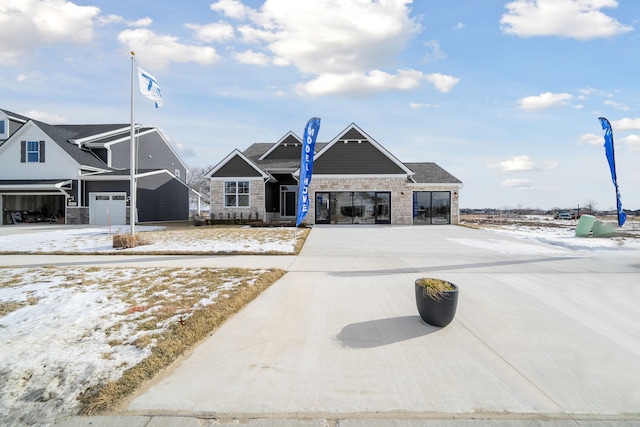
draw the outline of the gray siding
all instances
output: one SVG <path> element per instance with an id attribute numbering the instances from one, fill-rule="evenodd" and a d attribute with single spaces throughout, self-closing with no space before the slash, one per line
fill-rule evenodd
<path id="1" fill-rule="evenodd" d="M 186 176 L 186 170 L 176 155 L 158 133 L 154 132 L 138 137 L 137 145 L 138 158 L 137 163 L 138 170 L 148 169 L 149 170 L 166 169 L 170 172 L 174 174 L 176 169 L 180 170 L 180 179 L 184 181 Z M 126 169 L 130 169 L 130 142 L 129 140 L 111 145 L 112 157 L 112 167 Z"/>
<path id="2" fill-rule="evenodd" d="M 354 128 L 352 128 L 339 138 L 341 139 L 339 140 L 363 140 L 368 139 L 362 135 L 359 131 Z"/>
<path id="3" fill-rule="evenodd" d="M 158 174 L 150 176 L 139 178 L 137 195 L 138 221 L 143 222 L 166 221 L 181 221 L 189 219 L 189 192 L 188 188 L 177 180 L 172 178 L 167 174 Z"/>
<path id="4" fill-rule="evenodd" d="M 347 174 L 369 174 L 373 175 L 388 174 L 405 174 L 406 172 L 381 152 L 377 148 L 367 141 L 358 142 L 350 141 L 345 142 L 341 140 L 330 147 L 328 151 L 317 157 L 314 163 L 313 174 L 325 174 L 330 175 Z M 354 132 L 361 135 L 356 131 Z"/>
<path id="5" fill-rule="evenodd" d="M 301 143 L 297 142 L 297 146 L 291 145 L 286 146 L 282 145 L 279 146 L 267 156 L 264 160 L 277 159 L 278 161 L 287 160 L 300 160 L 302 147 Z"/>
<path id="6" fill-rule="evenodd" d="M 263 160 L 277 159 L 278 161 L 287 160 L 298 160 L 300 159 L 302 144 L 299 140 L 292 135 L 289 135 L 285 140 L 280 143 L 277 148 L 276 148 L 266 157 Z"/>
<path id="7" fill-rule="evenodd" d="M 246 162 L 239 156 L 236 156 L 231 159 L 221 168 L 212 176 L 215 177 L 258 177 L 262 175 L 259 172 Z"/>
<path id="8" fill-rule="evenodd" d="M 174 174 L 176 169 L 180 170 L 180 179 L 185 182 L 186 174 L 186 170 L 183 166 L 180 160 L 173 151 L 155 131 L 139 138 L 138 151 L 138 169 L 165 169 Z"/>

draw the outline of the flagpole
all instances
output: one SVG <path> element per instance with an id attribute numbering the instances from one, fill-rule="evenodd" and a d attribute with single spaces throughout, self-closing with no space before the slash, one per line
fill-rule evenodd
<path id="1" fill-rule="evenodd" d="M 134 96 L 134 83 L 135 61 L 134 57 L 135 53 L 131 50 L 131 101 L 130 146 L 130 222 L 131 235 L 135 236 L 136 204 L 136 194 L 135 171 L 136 167 L 135 156 L 135 131 Z"/>

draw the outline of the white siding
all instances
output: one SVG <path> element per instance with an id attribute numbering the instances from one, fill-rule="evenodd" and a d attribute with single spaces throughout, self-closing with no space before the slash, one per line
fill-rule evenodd
<path id="1" fill-rule="evenodd" d="M 36 126 L 32 124 L 27 124 L 18 132 L 12 136 L 11 140 L 5 142 L 0 148 L 0 179 L 8 180 L 35 179 L 60 179 L 64 178 L 68 179 L 78 176 L 79 164 L 54 141 L 47 136 Z M 21 141 L 41 141 L 45 141 L 45 163 L 21 163 Z"/>

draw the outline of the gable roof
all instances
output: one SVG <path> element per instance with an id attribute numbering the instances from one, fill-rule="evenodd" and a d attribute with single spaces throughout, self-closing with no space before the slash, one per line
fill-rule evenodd
<path id="1" fill-rule="evenodd" d="M 289 144 L 293 142 L 290 138 L 286 147 L 271 143 L 254 143 L 245 150 L 241 152 L 257 166 L 268 173 L 294 173 L 300 166 L 300 159 L 302 148 L 300 141 L 298 141 L 298 146 Z M 317 142 L 315 149 L 316 152 L 327 144 Z M 278 156 L 283 155 L 283 157 Z"/>
<path id="2" fill-rule="evenodd" d="M 460 180 L 433 162 L 423 162 L 419 163 L 406 163 L 404 164 L 414 172 L 412 178 L 415 183 L 440 184 L 463 184 Z"/>
<path id="3" fill-rule="evenodd" d="M 280 159 L 286 158 L 287 159 L 297 152 L 297 157 L 299 160 L 301 149 L 296 148 L 302 145 L 302 141 L 296 134 L 290 131 L 257 159 L 261 161 L 266 159 L 269 157 Z"/>
<path id="4" fill-rule="evenodd" d="M 68 130 L 64 127 L 54 125 L 50 125 L 39 121 L 31 120 L 31 121 L 54 141 L 68 154 L 77 162 L 82 166 L 103 170 L 109 170 L 110 168 L 96 155 L 92 151 L 82 148 L 75 144 L 68 142 L 73 139 L 74 139 L 75 133 Z"/>
<path id="5" fill-rule="evenodd" d="M 260 177 L 264 179 L 272 178 L 271 176 L 259 167 L 251 160 L 244 155 L 243 153 L 236 149 L 220 162 L 210 171 L 205 176 L 205 178 L 215 178 L 215 174 L 221 177 Z"/>
<path id="6" fill-rule="evenodd" d="M 95 148 L 107 148 L 109 144 L 130 139 L 130 124 L 64 124 L 52 125 L 17 114 L 0 108 L 11 120 L 20 126 L 18 127 L 11 126 L 11 134 L 31 122 L 55 142 L 82 167 L 86 169 L 101 171 L 112 171 L 116 170 L 110 167 L 90 149 Z M 143 127 L 136 125 L 138 137 L 147 133 L 156 132 L 165 143 L 185 169 L 187 168 L 183 161 L 173 148 L 161 131 L 156 127 Z M 157 170 L 164 170 L 162 166 Z"/>
<path id="7" fill-rule="evenodd" d="M 339 175 L 347 174 L 380 175 L 412 175 L 413 172 L 354 123 L 352 123 L 343 131 L 317 153 L 314 160 L 314 174 Z"/>
<path id="8" fill-rule="evenodd" d="M 428 184 L 461 184 L 461 181 L 433 162 L 409 163 L 401 162 L 381 145 L 353 123 L 329 142 L 315 142 L 314 175 L 393 175 L 406 176 L 409 182 Z M 278 173 L 288 173 L 299 174 L 302 140 L 290 130 L 277 143 L 254 143 L 242 152 L 236 149 L 208 173 L 206 177 L 211 178 L 215 175 L 220 178 L 238 176 L 238 163 L 225 168 L 226 164 L 240 156 L 247 165 L 262 172 L 265 177 Z"/>

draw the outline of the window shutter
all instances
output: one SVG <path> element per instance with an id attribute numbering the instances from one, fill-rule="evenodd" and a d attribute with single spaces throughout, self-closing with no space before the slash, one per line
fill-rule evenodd
<path id="1" fill-rule="evenodd" d="M 41 163 L 45 162 L 45 141 L 39 141 L 39 162 Z"/>
<path id="2" fill-rule="evenodd" d="M 21 141 L 20 158 L 21 163 L 25 163 L 26 161 L 26 141 Z"/>

